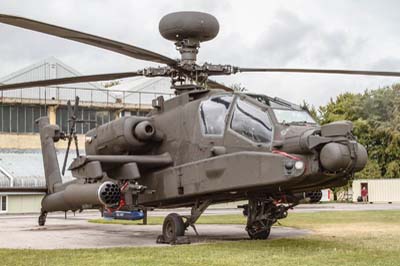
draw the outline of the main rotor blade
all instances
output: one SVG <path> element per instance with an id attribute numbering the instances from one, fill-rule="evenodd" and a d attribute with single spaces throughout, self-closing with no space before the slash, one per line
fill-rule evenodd
<path id="1" fill-rule="evenodd" d="M 281 72 L 304 73 L 311 73 L 334 74 L 357 75 L 382 76 L 400 77 L 400 72 L 380 71 L 357 70 L 330 69 L 312 69 L 278 68 L 241 68 L 237 67 L 239 68 L 234 68 L 235 73 L 242 72 Z"/>
<path id="2" fill-rule="evenodd" d="M 148 50 L 120 42 L 89 34 L 53 25 L 29 19 L 10 15 L 0 14 L 0 23 L 8 24 L 14 26 L 55 36 L 94 46 L 115 52 L 138 59 L 156 62 L 173 66 L 177 64 L 177 61 L 173 59 Z"/>
<path id="3" fill-rule="evenodd" d="M 206 82 L 208 86 L 209 87 L 213 89 L 221 89 L 226 91 L 231 92 L 234 90 L 230 88 L 213 80 L 209 79 Z"/>
<path id="4" fill-rule="evenodd" d="M 101 74 L 82 76 L 72 77 L 44 80 L 35 81 L 19 83 L 9 84 L 0 84 L 0 91 L 7 90 L 26 88 L 35 87 L 39 87 L 55 85 L 69 84 L 87 82 L 91 82 L 111 80 L 139 76 L 143 75 L 139 72 L 123 72 L 119 73 Z"/>

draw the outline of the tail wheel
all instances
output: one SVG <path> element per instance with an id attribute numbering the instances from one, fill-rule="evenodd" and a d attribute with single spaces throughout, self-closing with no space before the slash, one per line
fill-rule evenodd
<path id="1" fill-rule="evenodd" d="M 44 226 L 46 222 L 47 214 L 48 213 L 42 212 L 38 219 L 38 225 L 40 226 Z"/>
<path id="2" fill-rule="evenodd" d="M 185 230 L 185 225 L 181 216 L 175 213 L 171 213 L 164 219 L 163 228 L 163 235 L 164 241 L 168 243 L 172 243 L 176 241 L 177 237 L 184 236 Z"/>

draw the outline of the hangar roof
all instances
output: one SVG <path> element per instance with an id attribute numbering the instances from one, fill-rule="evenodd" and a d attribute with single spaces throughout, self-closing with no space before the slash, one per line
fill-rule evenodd
<path id="1" fill-rule="evenodd" d="M 39 150 L 0 150 L 0 187 L 9 187 L 11 184 L 11 180 L 13 180 L 13 187 L 41 187 L 45 186 L 45 182 L 43 166 L 42 155 Z M 73 179 L 71 174 L 68 170 L 66 174 L 63 178 L 63 182 Z M 65 153 L 59 152 L 58 154 L 59 165 L 62 165 Z M 73 158 L 72 153 L 67 163 L 68 166 L 70 164 Z"/>
<path id="2" fill-rule="evenodd" d="M 16 83 L 32 81 L 46 79 L 52 79 L 77 76 L 83 75 L 81 73 L 54 57 L 50 57 L 46 59 L 21 69 L 1 78 L 0 77 L 0 82 L 5 84 L 10 83 Z M 76 85 L 63 85 L 63 87 L 75 87 L 91 89 L 104 89 L 102 86 L 94 83 L 83 83 Z M 57 86 L 48 86 L 51 87 L 59 87 Z"/>
<path id="3" fill-rule="evenodd" d="M 74 99 L 76 94 L 80 97 L 81 102 L 95 102 L 97 103 L 121 101 L 127 103 L 133 103 L 150 104 L 154 98 L 160 95 L 164 95 L 167 99 L 173 96 L 173 92 L 170 88 L 170 78 L 155 77 L 157 78 L 136 77 L 129 79 L 122 80 L 120 84 L 106 88 L 98 82 L 92 82 L 73 84 L 68 84 L 51 86 L 36 88 L 28 88 L 3 91 L 2 97 L 6 98 L 25 99 L 32 99 L 67 100 Z M 0 79 L 0 84 L 17 83 L 40 80 L 79 76 L 83 75 L 82 74 L 54 57 L 51 57 L 12 73 Z"/>

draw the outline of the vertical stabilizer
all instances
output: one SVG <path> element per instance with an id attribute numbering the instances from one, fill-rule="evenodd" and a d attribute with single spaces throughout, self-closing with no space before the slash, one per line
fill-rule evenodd
<path id="1" fill-rule="evenodd" d="M 47 188 L 49 193 L 54 193 L 54 185 L 58 183 L 62 183 L 62 179 L 58 162 L 57 157 L 56 151 L 54 143 L 58 141 L 60 137 L 60 131 L 58 125 L 50 125 L 48 117 L 41 117 L 36 121 L 39 126 L 41 145 L 43 160 L 46 183 Z"/>

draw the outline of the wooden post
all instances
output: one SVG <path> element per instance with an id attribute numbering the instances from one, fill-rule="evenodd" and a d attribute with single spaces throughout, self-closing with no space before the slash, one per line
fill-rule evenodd
<path id="1" fill-rule="evenodd" d="M 144 216 L 143 219 L 143 225 L 147 225 L 147 208 L 144 208 L 143 211 Z"/>

